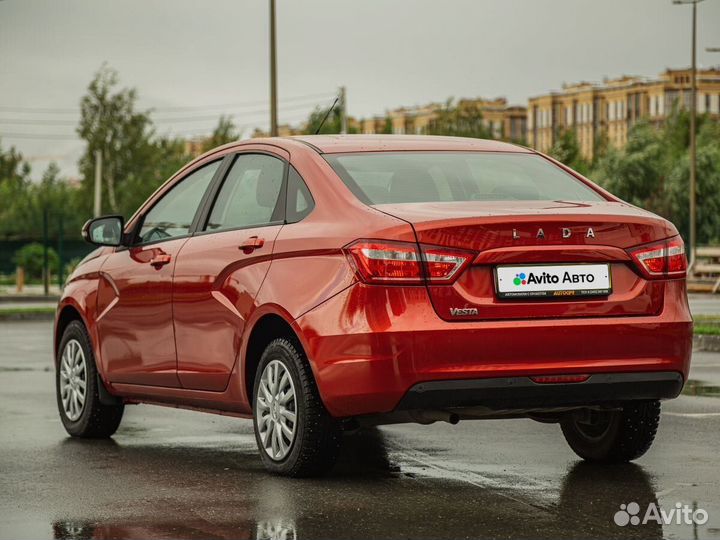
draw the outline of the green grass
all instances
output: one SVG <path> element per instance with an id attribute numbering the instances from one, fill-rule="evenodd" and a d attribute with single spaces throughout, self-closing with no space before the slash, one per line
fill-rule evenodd
<path id="1" fill-rule="evenodd" d="M 720 335 L 720 326 L 695 325 L 694 332 L 697 335 Z"/>
<path id="2" fill-rule="evenodd" d="M 694 317 L 694 333 L 698 335 L 720 335 L 720 315 L 698 315 Z"/>

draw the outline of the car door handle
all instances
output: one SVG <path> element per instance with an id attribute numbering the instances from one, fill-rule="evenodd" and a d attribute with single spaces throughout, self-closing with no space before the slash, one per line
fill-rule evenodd
<path id="1" fill-rule="evenodd" d="M 150 263 L 154 268 L 158 269 L 166 264 L 171 263 L 171 256 L 167 254 L 158 254 L 153 257 L 150 261 Z"/>
<path id="2" fill-rule="evenodd" d="M 256 249 L 261 248 L 264 244 L 264 239 L 257 236 L 251 236 L 241 243 L 239 247 L 243 252 L 247 254 L 252 253 Z"/>

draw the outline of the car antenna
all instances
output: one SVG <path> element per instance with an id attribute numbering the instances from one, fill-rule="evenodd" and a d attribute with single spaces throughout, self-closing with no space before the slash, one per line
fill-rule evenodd
<path id="1" fill-rule="evenodd" d="M 328 117 L 331 112 L 332 112 L 338 101 L 340 96 L 337 96 L 334 101 L 330 108 L 327 111 L 324 117 L 314 133 L 315 135 L 319 134 L 320 130 L 324 124 Z"/>

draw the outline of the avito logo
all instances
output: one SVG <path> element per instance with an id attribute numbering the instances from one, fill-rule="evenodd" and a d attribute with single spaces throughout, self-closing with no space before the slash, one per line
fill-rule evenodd
<path id="1" fill-rule="evenodd" d="M 613 518 L 616 525 L 621 526 L 646 524 L 651 522 L 668 525 L 672 524 L 683 525 L 681 524 L 690 525 L 696 524 L 701 526 L 708 522 L 709 516 L 707 511 L 701 508 L 694 508 L 684 504 L 677 502 L 674 507 L 667 510 L 660 507 L 656 503 L 652 502 L 647 506 L 645 513 L 641 516 L 641 506 L 636 502 L 620 505 L 620 510 L 615 513 Z"/>
<path id="2" fill-rule="evenodd" d="M 528 285 L 526 284 L 541 285 L 556 284 L 561 283 L 566 284 L 591 283 L 595 281 L 595 276 L 591 274 L 577 273 L 573 273 L 565 271 L 562 276 L 545 272 L 536 274 L 532 272 L 520 272 L 515 275 L 513 282 L 515 286 Z"/>

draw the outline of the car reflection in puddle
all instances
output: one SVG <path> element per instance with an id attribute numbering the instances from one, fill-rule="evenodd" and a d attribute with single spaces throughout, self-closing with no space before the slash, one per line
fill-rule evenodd
<path id="1" fill-rule="evenodd" d="M 98 540 L 142 538 L 146 539 L 175 538 L 224 538 L 270 540 L 295 540 L 297 536 L 295 525 L 290 519 L 270 519 L 254 523 L 214 524 L 204 520 L 195 522 L 191 521 L 184 523 L 144 523 L 136 522 L 100 523 L 76 521 L 58 521 L 52 524 L 54 538 L 70 540 Z"/>
<path id="2" fill-rule="evenodd" d="M 169 506 L 160 519 L 149 515 L 113 520 L 97 519 L 56 521 L 52 525 L 54 538 L 85 539 L 166 538 L 225 538 L 293 540 L 300 537 L 336 538 L 341 530 L 346 538 L 404 538 L 425 536 L 430 529 L 435 538 L 478 537 L 562 538 L 591 537 L 616 538 L 663 538 L 663 527 L 658 523 L 620 527 L 612 521 L 621 504 L 634 502 L 643 508 L 658 502 L 653 479 L 640 465 L 628 464 L 607 467 L 581 462 L 572 463 L 550 494 L 543 495 L 524 489 L 522 481 L 514 488 L 472 484 L 451 478 L 425 477 L 421 474 L 405 475 L 406 464 L 391 451 L 382 431 L 373 429 L 346 435 L 345 449 L 336 469 L 331 476 L 319 481 L 289 481 L 261 475 L 256 495 L 245 508 L 236 507 L 241 514 L 204 512 L 201 519 L 194 508 Z M 393 503 L 367 504 L 356 500 L 362 492 L 369 500 L 381 493 L 382 500 Z M 269 502 L 281 492 L 284 500 Z M 352 506 L 363 506 L 362 511 L 354 512 Z M 433 512 L 429 516 L 427 504 L 433 504 Z M 344 496 L 326 496 L 335 492 Z M 296 484 L 298 489 L 285 489 Z M 288 508 L 284 516 L 281 507 Z"/>

